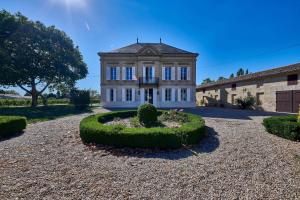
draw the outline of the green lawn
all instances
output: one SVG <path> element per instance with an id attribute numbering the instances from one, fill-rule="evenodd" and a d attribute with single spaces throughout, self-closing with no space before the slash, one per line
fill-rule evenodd
<path id="1" fill-rule="evenodd" d="M 75 109 L 75 107 L 71 105 L 51 105 L 49 106 L 39 106 L 35 108 L 27 107 L 0 107 L 0 115 L 14 115 L 23 116 L 27 117 L 28 123 L 32 123 L 36 122 L 49 120 L 70 115 L 78 114 L 86 112 L 92 112 L 91 108 L 83 110 L 79 110 Z"/>

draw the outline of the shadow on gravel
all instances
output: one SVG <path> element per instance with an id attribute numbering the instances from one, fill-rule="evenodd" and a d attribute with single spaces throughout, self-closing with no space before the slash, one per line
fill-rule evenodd
<path id="1" fill-rule="evenodd" d="M 16 133 L 15 133 L 11 135 L 4 137 L 0 137 L 0 142 L 2 142 L 6 140 L 12 139 L 13 138 L 18 137 L 24 134 L 24 131 Z"/>
<path id="2" fill-rule="evenodd" d="M 115 156 L 126 156 L 142 158 L 154 158 L 170 160 L 177 160 L 186 158 L 192 156 L 198 156 L 204 153 L 210 153 L 219 147 L 220 142 L 219 141 L 217 132 L 211 127 L 206 127 L 206 136 L 196 145 L 190 146 L 186 146 L 179 149 L 173 150 L 146 149 L 128 148 L 118 148 L 109 146 L 99 145 L 91 147 L 92 151 L 103 150 Z"/>
<path id="3" fill-rule="evenodd" d="M 183 111 L 194 114 L 199 115 L 202 117 L 216 118 L 231 119 L 248 120 L 252 120 L 252 117 L 261 117 L 274 116 L 278 116 L 287 115 L 287 113 L 283 113 L 269 112 L 258 110 L 250 110 L 234 109 L 230 108 L 210 107 L 197 107 L 193 108 L 187 108 Z"/>

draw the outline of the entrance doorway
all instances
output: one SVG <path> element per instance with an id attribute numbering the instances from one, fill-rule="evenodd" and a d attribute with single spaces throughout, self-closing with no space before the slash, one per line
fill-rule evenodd
<path id="1" fill-rule="evenodd" d="M 148 103 L 153 104 L 153 88 L 146 88 L 145 91 L 145 102 Z"/>

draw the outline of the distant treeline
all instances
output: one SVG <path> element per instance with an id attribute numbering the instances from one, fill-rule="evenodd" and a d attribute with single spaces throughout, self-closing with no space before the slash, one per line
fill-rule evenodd
<path id="1" fill-rule="evenodd" d="M 204 79 L 201 84 L 205 84 L 207 83 L 214 82 L 218 81 L 231 79 L 235 77 L 240 77 L 239 76 L 250 74 L 249 73 L 248 69 L 244 70 L 245 69 L 241 68 L 236 72 L 236 76 L 235 76 L 233 72 L 228 78 L 222 76 L 217 79 L 218 80 L 213 80 L 209 78 Z"/>

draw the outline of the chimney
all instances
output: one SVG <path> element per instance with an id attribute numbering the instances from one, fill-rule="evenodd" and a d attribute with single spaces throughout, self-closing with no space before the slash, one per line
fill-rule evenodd
<path id="1" fill-rule="evenodd" d="M 162 43 L 162 39 L 160 37 L 160 45 Z"/>
<path id="2" fill-rule="evenodd" d="M 136 43 L 139 43 L 139 40 L 137 36 Z"/>

